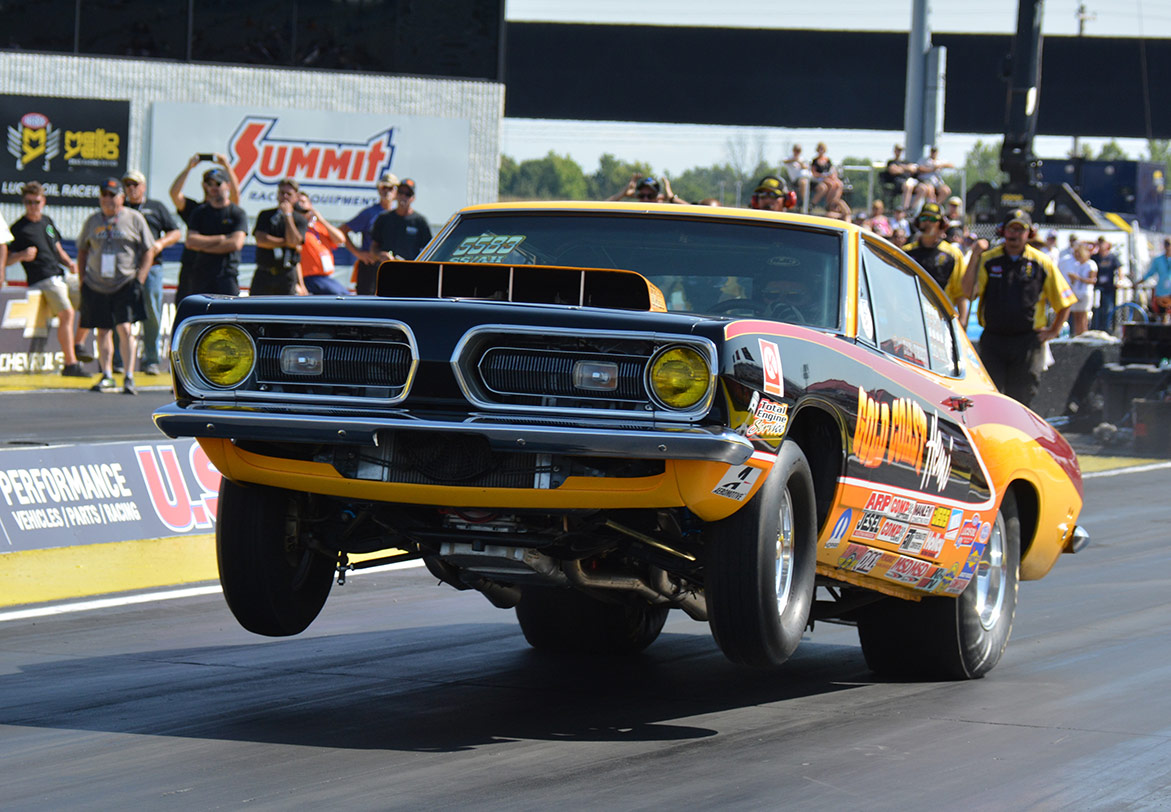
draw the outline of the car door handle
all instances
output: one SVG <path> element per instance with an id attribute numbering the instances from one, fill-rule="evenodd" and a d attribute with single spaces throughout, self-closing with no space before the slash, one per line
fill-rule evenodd
<path id="1" fill-rule="evenodd" d="M 951 396 L 943 401 L 941 404 L 952 410 L 962 412 L 973 405 L 973 401 L 969 398 L 961 396 Z"/>

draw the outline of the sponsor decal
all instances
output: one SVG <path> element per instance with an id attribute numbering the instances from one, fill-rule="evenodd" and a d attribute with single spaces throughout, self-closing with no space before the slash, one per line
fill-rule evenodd
<path id="1" fill-rule="evenodd" d="M 942 530 L 946 530 L 949 525 L 949 521 L 952 513 L 952 509 L 944 506 L 940 506 L 935 508 L 934 512 L 930 521 L 930 526 Z M 960 513 L 962 518 L 962 510 Z"/>
<path id="2" fill-rule="evenodd" d="M 452 261 L 503 264 L 509 256 L 526 238 L 522 235 L 506 235 L 485 234 L 477 236 L 470 236 L 464 239 L 452 254 Z"/>
<path id="3" fill-rule="evenodd" d="M 963 567 L 960 571 L 960 575 L 968 575 L 970 577 L 975 574 L 985 551 L 986 545 L 981 542 L 976 542 L 972 547 Z"/>
<path id="4" fill-rule="evenodd" d="M 898 542 L 902 538 L 906 531 L 907 527 L 906 523 L 887 518 L 883 518 L 877 534 L 877 540 L 892 543 Z"/>
<path id="5" fill-rule="evenodd" d="M 883 519 L 880 514 L 867 512 L 861 516 L 851 535 L 851 539 L 870 540 L 874 540 Z"/>
<path id="6" fill-rule="evenodd" d="M 988 521 L 981 524 L 979 532 L 979 538 L 981 542 L 987 542 L 990 536 L 991 530 L 991 525 Z"/>
<path id="7" fill-rule="evenodd" d="M 928 532 L 927 537 L 923 544 L 920 554 L 936 559 L 942 550 L 945 540 L 943 535 L 936 531 L 932 530 Z"/>
<path id="8" fill-rule="evenodd" d="M 865 553 L 859 555 L 856 562 L 851 570 L 861 574 L 868 574 L 884 559 L 884 552 L 866 547 Z"/>
<path id="9" fill-rule="evenodd" d="M 963 520 L 963 510 L 959 509 L 951 509 L 950 515 L 947 521 L 946 530 L 944 534 L 945 539 L 955 542 Z"/>
<path id="10" fill-rule="evenodd" d="M 962 594 L 969 584 L 972 577 L 972 573 L 962 573 L 957 575 L 944 587 L 943 591 L 948 594 L 952 594 L 957 595 Z"/>
<path id="11" fill-rule="evenodd" d="M 849 570 L 853 570 L 860 558 L 870 552 L 870 548 L 863 545 L 853 544 L 848 544 L 842 550 L 837 561 L 836 566 L 841 569 Z"/>
<path id="12" fill-rule="evenodd" d="M 885 577 L 902 582 L 917 585 L 924 579 L 930 577 L 933 571 L 938 568 L 928 562 L 909 557 L 899 556 L 885 572 Z"/>
<path id="13" fill-rule="evenodd" d="M 836 548 L 844 538 L 851 522 L 853 514 L 852 509 L 846 508 L 841 514 L 835 524 L 831 532 L 829 540 L 825 544 L 826 549 Z"/>
<path id="14" fill-rule="evenodd" d="M 930 592 L 934 592 L 949 580 L 947 571 L 941 567 L 934 567 L 933 571 L 926 577 L 922 578 L 917 585 L 917 588 L 923 590 Z"/>
<path id="15" fill-rule="evenodd" d="M 979 533 L 981 524 L 980 514 L 974 514 L 972 518 L 964 522 L 955 541 L 957 547 L 972 545 Z"/>
<path id="16" fill-rule="evenodd" d="M 394 129 L 390 128 L 359 142 L 321 141 L 293 137 L 279 138 L 273 134 L 280 120 L 276 117 L 248 117 L 244 118 L 229 140 L 228 148 L 234 162 L 232 167 L 243 191 L 253 181 L 274 187 L 284 177 L 297 177 L 303 186 L 316 186 L 368 188 L 389 168 L 395 151 L 393 143 Z"/>
<path id="17" fill-rule="evenodd" d="M 788 416 L 788 405 L 777 403 L 763 397 L 760 401 L 748 433 L 751 436 L 767 439 L 782 438 L 787 430 Z"/>
<path id="18" fill-rule="evenodd" d="M 742 466 L 730 466 L 718 485 L 713 489 L 712 494 L 738 501 L 743 501 L 747 497 L 760 474 L 762 469 L 747 465 Z"/>
<path id="19" fill-rule="evenodd" d="M 6 170 L 0 167 L 0 199 L 12 202 L 20 201 L 20 187 L 29 180 L 39 180 L 43 185 L 47 196 L 54 205 L 96 205 L 99 184 L 107 176 L 122 176 L 126 167 L 125 147 L 129 130 L 129 102 L 8 95 L 0 95 L 0 119 L 6 123 L 6 150 L 13 160 Z"/>
<path id="20" fill-rule="evenodd" d="M 910 520 L 913 524 L 922 525 L 930 525 L 936 511 L 936 506 L 929 503 L 918 502 L 915 506 L 911 513 Z"/>
<path id="21" fill-rule="evenodd" d="M 763 387 L 765 393 L 783 397 L 783 375 L 779 348 L 775 342 L 758 339 L 761 356 L 761 362 L 763 373 Z"/>
<path id="22" fill-rule="evenodd" d="M 936 492 L 942 492 L 947 483 L 951 469 L 952 450 L 954 446 L 954 438 L 948 437 L 946 441 L 948 447 L 944 448 L 944 438 L 939 429 L 939 420 L 938 413 L 933 414 L 930 436 L 926 445 L 927 455 L 920 483 L 920 488 L 925 488 L 934 481 Z"/>
<path id="23" fill-rule="evenodd" d="M 919 554 L 928 538 L 928 532 L 923 528 L 912 527 L 907 530 L 899 546 L 899 550 L 913 555 Z"/>

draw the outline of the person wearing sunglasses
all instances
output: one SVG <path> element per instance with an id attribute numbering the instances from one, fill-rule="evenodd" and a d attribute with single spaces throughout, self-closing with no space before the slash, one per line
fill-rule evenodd
<path id="1" fill-rule="evenodd" d="M 964 256 L 960 249 L 944 238 L 946 226 L 943 213 L 937 203 L 925 203 L 915 222 L 919 231 L 917 240 L 903 246 L 904 251 L 931 276 L 944 291 L 959 313 L 961 324 L 967 322 L 968 302 L 963 296 L 962 282 L 965 269 Z"/>
<path id="2" fill-rule="evenodd" d="M 209 293 L 231 295 L 239 295 L 238 271 L 240 255 L 247 233 L 247 216 L 243 209 L 230 201 L 230 171 L 218 167 L 206 171 L 201 179 L 206 201 L 193 207 L 185 218 L 188 228 L 176 295 L 176 304 L 187 296 L 198 293 Z M 179 212 L 182 218 L 187 210 Z"/>

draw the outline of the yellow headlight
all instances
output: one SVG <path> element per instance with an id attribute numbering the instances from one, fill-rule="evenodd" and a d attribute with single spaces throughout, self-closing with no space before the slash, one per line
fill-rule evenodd
<path id="1" fill-rule="evenodd" d="M 237 385 L 245 379 L 253 369 L 255 361 L 255 352 L 253 344 L 247 333 L 241 328 L 231 325 L 222 325 L 210 329 L 200 337 L 195 349 L 195 360 L 197 368 L 203 377 L 215 386 L 229 388 Z"/>
<path id="2" fill-rule="evenodd" d="M 711 371 L 705 358 L 699 352 L 687 347 L 674 347 L 658 354 L 652 361 L 649 374 L 649 381 L 654 394 L 668 408 L 684 410 L 691 408 L 702 401 L 707 395 L 711 380 Z"/>

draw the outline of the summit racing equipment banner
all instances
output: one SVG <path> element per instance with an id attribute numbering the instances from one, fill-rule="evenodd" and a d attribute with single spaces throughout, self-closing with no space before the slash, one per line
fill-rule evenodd
<path id="1" fill-rule="evenodd" d="M 361 209 L 378 202 L 376 183 L 385 171 L 416 180 L 418 192 L 415 208 L 434 222 L 444 222 L 451 212 L 467 204 L 470 138 L 469 120 L 394 114 L 363 114 L 318 110 L 235 107 L 182 103 L 153 103 L 151 112 L 150 177 L 158 184 L 176 176 L 194 154 L 220 153 L 227 156 L 241 185 L 241 205 L 252 219 L 262 210 L 276 206 L 277 183 L 284 177 L 294 177 L 313 200 L 317 210 L 337 226 L 347 221 Z M 216 164 L 203 162 L 190 172 L 183 193 L 194 201 L 202 199 L 201 176 Z"/>
<path id="2" fill-rule="evenodd" d="M 127 169 L 126 156 L 129 128 L 130 102 L 123 101 L 8 95 L 0 95 L 0 119 L 6 127 L 6 143 L 9 160 L 0 164 L 0 202 L 19 202 L 21 185 L 33 180 L 41 181 L 52 205 L 81 205 L 96 208 L 100 183 L 108 177 L 122 177 Z"/>
<path id="3" fill-rule="evenodd" d="M 78 446 L 70 445 L 0 450 L 0 553 L 209 533 L 214 531 L 220 476 L 197 443 L 191 440 L 174 441 L 163 438 L 156 440 Z"/>

